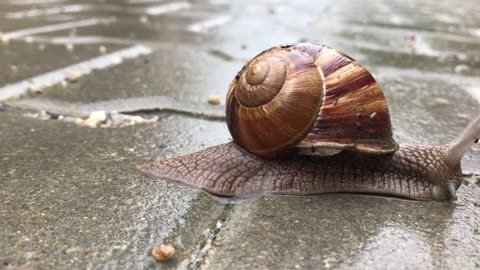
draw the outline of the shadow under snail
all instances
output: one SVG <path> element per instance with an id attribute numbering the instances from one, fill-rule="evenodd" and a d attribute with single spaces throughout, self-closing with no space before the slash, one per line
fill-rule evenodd
<path id="1" fill-rule="evenodd" d="M 461 158 L 480 135 L 480 117 L 476 118 L 451 144 L 442 145 L 397 144 L 392 137 L 392 129 L 386 100 L 378 84 L 367 70 L 350 57 L 326 46 L 304 43 L 280 46 L 265 50 L 247 63 L 237 75 L 230 85 L 226 101 L 226 120 L 233 142 L 215 146 L 184 156 L 138 165 L 142 171 L 200 188 L 221 196 L 249 197 L 267 194 L 280 194 L 303 195 L 340 192 L 349 192 L 388 195 L 420 200 L 455 200 L 457 190 L 462 182 Z"/>

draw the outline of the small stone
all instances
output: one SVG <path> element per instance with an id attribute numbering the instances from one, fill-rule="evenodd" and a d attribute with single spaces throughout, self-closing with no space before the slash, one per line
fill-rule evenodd
<path id="1" fill-rule="evenodd" d="M 46 111 L 45 110 L 41 110 L 39 114 L 39 118 L 43 120 L 50 120 L 52 118 L 50 114 Z"/>
<path id="2" fill-rule="evenodd" d="M 457 65 L 455 68 L 455 72 L 457 73 L 461 73 L 466 72 L 470 70 L 469 66 L 464 64 L 459 64 L 461 65 Z"/>
<path id="3" fill-rule="evenodd" d="M 74 50 L 74 46 L 73 43 L 67 43 L 65 46 L 68 51 L 73 51 Z"/>
<path id="4" fill-rule="evenodd" d="M 76 124 L 81 125 L 85 125 L 85 120 L 81 118 L 76 118 L 75 121 Z"/>
<path id="5" fill-rule="evenodd" d="M 71 38 L 71 39 L 76 37 L 77 35 L 77 30 L 78 29 L 74 28 L 69 32 L 69 38 Z"/>
<path id="6" fill-rule="evenodd" d="M 157 122 L 159 118 L 159 116 L 155 116 L 149 119 L 144 118 L 143 123 L 145 124 L 150 123 Z"/>
<path id="7" fill-rule="evenodd" d="M 29 43 L 33 43 L 33 37 L 32 36 L 29 36 L 25 37 L 24 41 L 25 39 L 25 42 Z"/>
<path id="8" fill-rule="evenodd" d="M 140 124 L 144 123 L 144 118 L 140 116 L 133 116 L 131 119 L 132 122 L 136 124 Z"/>
<path id="9" fill-rule="evenodd" d="M 169 245 L 159 245 L 161 246 L 156 246 L 152 248 L 151 253 L 154 258 L 158 261 L 163 262 L 168 260 L 173 256 L 175 252 L 175 248 L 173 246 Z"/>
<path id="10" fill-rule="evenodd" d="M 40 85 L 36 84 L 30 84 L 28 89 L 29 89 L 30 92 L 37 94 L 43 94 L 44 91 Z"/>
<path id="11" fill-rule="evenodd" d="M 97 121 L 89 119 L 85 120 L 81 118 L 77 118 L 76 120 L 75 118 L 75 123 L 81 126 L 85 126 L 92 127 L 92 128 L 97 127 L 99 123 Z"/>
<path id="12" fill-rule="evenodd" d="M 69 82 L 77 82 L 79 77 L 80 77 L 80 75 L 77 71 L 73 70 L 68 73 L 68 77 L 67 78 Z"/>
<path id="13" fill-rule="evenodd" d="M 212 95 L 208 97 L 208 102 L 209 104 L 216 105 L 220 104 L 220 97 L 216 95 Z"/>
<path id="14" fill-rule="evenodd" d="M 86 126 L 93 127 L 99 127 L 97 126 L 101 123 L 95 119 L 90 119 L 90 118 L 86 120 L 85 121 Z"/>
<path id="15" fill-rule="evenodd" d="M 99 51 L 102 55 L 103 54 L 107 52 L 107 50 L 106 46 L 102 45 L 100 46 L 99 47 Z"/>
<path id="16" fill-rule="evenodd" d="M 114 57 L 111 61 L 112 66 L 113 65 L 117 65 L 121 63 L 122 63 L 122 59 L 118 57 Z"/>
<path id="17" fill-rule="evenodd" d="M 39 50 L 41 51 L 45 50 L 46 47 L 45 44 L 39 44 L 38 47 Z"/>
<path id="18" fill-rule="evenodd" d="M 105 122 L 107 119 L 107 115 L 105 111 L 94 111 L 90 113 L 89 119 L 99 122 Z"/>
<path id="19" fill-rule="evenodd" d="M 146 16 L 144 15 L 140 17 L 139 20 L 141 23 L 145 24 L 149 22 L 149 20 L 148 16 Z"/>
<path id="20" fill-rule="evenodd" d="M 10 38 L 9 36 L 4 34 L 0 34 L 0 41 L 5 44 L 8 44 L 10 42 Z"/>

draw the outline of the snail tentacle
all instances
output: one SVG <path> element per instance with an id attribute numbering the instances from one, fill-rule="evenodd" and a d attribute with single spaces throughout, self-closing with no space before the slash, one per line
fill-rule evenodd
<path id="1" fill-rule="evenodd" d="M 480 116 L 479 116 L 471 122 L 453 142 L 449 144 L 449 148 L 448 152 L 447 161 L 450 166 L 455 166 L 459 164 L 462 158 L 467 151 L 480 137 Z"/>

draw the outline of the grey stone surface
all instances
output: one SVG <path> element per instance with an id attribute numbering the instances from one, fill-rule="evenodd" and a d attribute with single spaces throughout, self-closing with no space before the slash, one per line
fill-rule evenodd
<path id="1" fill-rule="evenodd" d="M 135 169 L 136 163 L 180 155 L 228 141 L 230 136 L 222 118 L 223 107 L 207 105 L 208 95 L 225 96 L 229 83 L 244 63 L 261 51 L 275 45 L 306 40 L 326 44 L 349 54 L 372 71 L 385 93 L 390 107 L 395 137 L 399 141 L 437 144 L 450 142 L 480 110 L 480 22 L 478 1 L 468 0 L 454 5 L 449 1 L 336 1 L 236 1 L 211 0 L 187 1 L 122 1 L 0 0 L 0 31 L 6 34 L 33 28 L 92 19 L 102 21 L 93 25 L 25 35 L 0 44 L 0 87 L 70 65 L 127 47 L 140 44 L 151 49 L 151 54 L 124 61 L 80 77 L 74 82 L 46 87 L 43 95 L 29 95 L 0 102 L 0 269 L 186 269 L 474 269 L 480 267 L 480 188 L 477 183 L 480 175 L 480 147 L 475 146 L 462 161 L 465 171 L 473 173 L 459 190 L 457 202 L 416 202 L 390 198 L 340 194 L 299 197 L 268 196 L 244 201 L 213 197 L 194 189 L 144 175 Z M 44 121 L 25 116 L 42 111 L 82 118 L 97 110 L 130 112 L 136 115 L 154 114 L 159 116 L 159 122 L 120 128 L 89 128 L 57 120 Z M 149 254 L 151 247 L 163 243 L 173 244 L 177 252 L 169 263 L 156 263 Z M 62 5 L 81 8 L 58 11 Z M 18 67 L 13 74 L 11 64 Z"/>
<path id="2" fill-rule="evenodd" d="M 305 197 L 265 197 L 249 201 L 235 207 L 226 221 L 227 226 L 218 235 L 215 248 L 206 269 L 384 269 L 474 269 L 480 267 L 480 254 L 478 229 L 480 225 L 480 188 L 474 184 L 459 189 L 459 202 L 430 202 L 422 203 L 388 198 L 372 197 L 357 195 L 328 195 Z"/>
<path id="3" fill-rule="evenodd" d="M 82 128 L 70 123 L 55 121 L 43 122 L 3 112 L 0 116 L 0 133 L 2 145 L 2 153 L 0 157 L 0 197 L 2 201 L 0 211 L 0 268 L 29 267 L 45 269 L 88 268 L 103 266 L 108 267 L 130 268 L 155 267 L 154 260 L 148 256 L 150 247 L 160 244 L 179 227 L 186 227 L 188 232 L 174 239 L 180 254 L 189 248 L 205 230 L 221 216 L 224 206 L 205 196 L 199 196 L 199 191 L 185 188 L 166 182 L 148 178 L 135 169 L 135 164 L 142 160 L 200 148 L 197 141 L 188 138 L 202 134 L 206 137 L 210 129 L 217 129 L 220 123 L 195 120 L 179 117 L 167 119 L 145 128 L 101 129 Z M 226 134 L 220 132 L 216 135 L 210 134 L 210 144 L 218 140 L 226 140 Z M 191 126 L 191 132 L 178 132 L 178 126 Z M 183 259 L 187 258 L 190 254 L 184 254 Z M 181 261 L 182 255 L 175 258 Z"/>
<path id="4" fill-rule="evenodd" d="M 225 95 L 228 85 L 243 63 L 230 63 L 211 56 L 205 51 L 196 51 L 191 48 L 172 48 L 168 49 L 159 49 L 153 53 L 134 60 L 128 60 L 118 66 L 89 75 L 81 78 L 78 83 L 70 85 L 66 88 L 59 85 L 53 87 L 46 92 L 45 97 L 51 99 L 58 99 L 73 102 L 80 102 L 84 103 L 116 99 L 165 95 L 183 100 L 202 102 L 206 103 L 208 95 Z M 127 77 L 127 80 L 118 80 L 122 77 Z M 103 91 L 96 91 L 99 87 Z"/>
<path id="5" fill-rule="evenodd" d="M 69 51 L 65 45 L 40 44 L 36 43 L 27 43 L 13 40 L 6 44 L 0 43 L 0 57 L 1 61 L 0 70 L 0 80 L 3 85 L 27 79 L 36 75 L 60 68 L 101 55 L 97 46 L 76 45 L 74 51 Z M 115 45 L 110 49 L 119 49 L 120 45 Z"/>

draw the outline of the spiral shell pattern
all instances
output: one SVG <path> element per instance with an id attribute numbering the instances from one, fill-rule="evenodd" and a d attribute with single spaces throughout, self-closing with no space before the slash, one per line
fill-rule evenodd
<path id="1" fill-rule="evenodd" d="M 234 141 L 244 149 L 254 154 L 268 158 L 284 156 L 299 150 L 302 154 L 313 154 L 320 148 L 346 149 L 372 153 L 386 153 L 394 151 L 398 146 L 392 138 L 390 119 L 385 98 L 378 85 L 369 72 L 351 58 L 326 46 L 307 43 L 274 47 L 259 54 L 244 66 L 230 85 L 226 103 L 227 124 Z"/>

